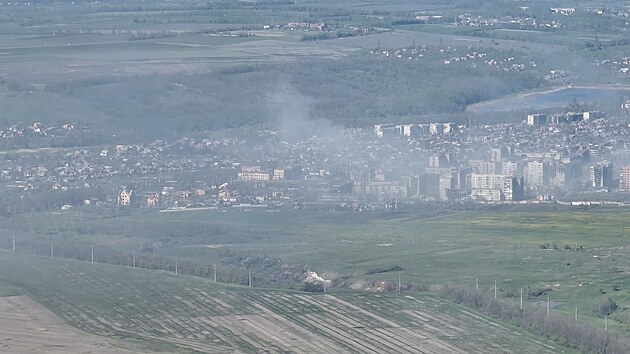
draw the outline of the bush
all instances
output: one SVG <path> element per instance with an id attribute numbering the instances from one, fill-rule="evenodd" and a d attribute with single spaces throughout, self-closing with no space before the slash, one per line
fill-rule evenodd
<path id="1" fill-rule="evenodd" d="M 317 283 L 305 282 L 302 287 L 302 291 L 311 292 L 315 293 L 318 292 L 323 292 L 324 290 L 324 288 L 323 283 Z"/>
<path id="2" fill-rule="evenodd" d="M 545 308 L 538 305 L 526 304 L 521 312 L 518 302 L 510 299 L 494 299 L 493 294 L 487 294 L 475 289 L 459 285 L 444 285 L 440 291 L 441 295 L 463 305 L 474 309 L 486 315 L 509 322 L 530 332 L 547 338 L 561 345 L 581 350 L 585 352 L 602 353 L 627 353 L 630 346 L 630 340 L 616 332 L 592 327 L 591 325 L 574 320 L 556 313 L 547 314 Z M 603 313 L 616 310 L 617 305 L 609 298 L 602 302 L 598 308 Z"/>
<path id="3" fill-rule="evenodd" d="M 599 303 L 595 308 L 594 311 L 597 316 L 602 317 L 608 316 L 615 312 L 618 308 L 618 305 L 609 297 Z"/>

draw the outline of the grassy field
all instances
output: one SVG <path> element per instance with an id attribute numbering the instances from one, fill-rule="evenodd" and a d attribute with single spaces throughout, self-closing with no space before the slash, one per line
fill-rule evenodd
<path id="1" fill-rule="evenodd" d="M 546 210 L 520 207 L 452 212 L 438 211 L 438 215 L 431 215 L 430 209 L 389 213 L 292 212 L 234 211 L 223 212 L 210 210 L 167 213 L 141 213 L 107 220 L 90 218 L 89 214 L 75 213 L 51 214 L 5 220 L 2 227 L 6 229 L 15 228 L 46 239 L 53 237 L 94 243 L 127 252 L 138 251 L 146 244 L 158 245 L 153 252 L 158 255 L 188 259 L 207 264 L 228 264 L 240 266 L 242 260 L 258 257 L 279 257 L 287 265 L 303 265 L 320 274 L 339 279 L 347 278 L 352 283 L 397 282 L 398 272 L 389 270 L 399 268 L 403 282 L 417 284 L 440 284 L 451 282 L 475 286 L 478 278 L 481 288 L 490 291 L 497 280 L 499 297 L 516 297 L 523 287 L 531 302 L 546 301 L 547 296 L 559 303 L 558 309 L 571 315 L 577 305 L 582 316 L 596 323 L 603 322 L 592 311 L 598 304 L 610 296 L 620 307 L 611 326 L 627 332 L 630 327 L 624 323 L 630 303 L 630 257 L 627 221 L 630 211 L 616 208 L 590 208 L 586 210 L 550 207 Z"/>
<path id="2" fill-rule="evenodd" d="M 202 279 L 175 275 L 159 271 L 151 271 L 74 261 L 0 252 L 0 290 L 8 284 L 50 309 L 67 322 L 83 330 L 118 340 L 116 344 L 124 346 L 127 339 L 133 339 L 136 350 L 139 343 L 144 343 L 146 351 L 160 350 L 175 352 L 258 352 L 262 350 L 273 352 L 337 353 L 348 352 L 377 353 L 381 352 L 416 353 L 466 353 L 477 352 L 510 353 L 515 347 L 524 352 L 551 353 L 573 353 L 566 349 L 531 336 L 517 329 L 476 314 L 428 294 L 383 294 L 336 292 L 318 295 L 276 290 L 263 290 L 220 285 Z"/>
<path id="3" fill-rule="evenodd" d="M 493 41 L 487 38 L 476 37 L 465 35 L 456 35 L 426 32 L 422 31 L 408 30 L 402 28 L 390 33 L 386 33 L 369 36 L 337 39 L 329 41 L 334 44 L 371 49 L 377 48 L 380 41 L 381 47 L 387 49 L 393 48 L 410 47 L 415 43 L 416 46 L 450 46 L 454 47 L 467 46 L 475 48 L 498 48 L 504 50 L 525 50 L 529 52 L 548 54 L 565 52 L 567 48 L 562 46 L 540 43 L 530 43 L 522 41 L 505 39 L 500 39 L 497 41 Z"/>
<path id="4" fill-rule="evenodd" d="M 5 114 L 7 123 L 62 123 L 91 122 L 112 127 L 121 127 L 147 116 L 158 122 L 153 129 L 144 130 L 145 121 L 127 129 L 142 132 L 133 137 L 117 134 L 118 139 L 155 138 L 179 130 L 190 131 L 232 128 L 245 124 L 274 123 L 265 110 L 269 87 L 287 81 L 315 102 L 312 117 L 328 119 L 341 125 L 366 126 L 378 121 L 430 114 L 461 113 L 467 105 L 514 92 L 546 86 L 543 76 L 548 70 L 566 68 L 565 55 L 570 55 L 579 72 L 587 63 L 567 45 L 524 34 L 489 30 L 480 37 L 472 30 L 445 25 L 392 25 L 398 18 L 412 19 L 415 11 L 436 11 L 452 17 L 474 6 L 462 1 L 440 4 L 432 2 L 390 1 L 300 2 L 293 4 L 282 2 L 247 2 L 198 5 L 185 2 L 148 1 L 142 4 L 60 4 L 42 7 L 7 9 L 7 20 L 0 25 L 0 104 L 11 109 Z M 430 65 L 415 65 L 408 61 L 388 62 L 369 54 L 368 50 L 408 47 L 413 45 L 440 48 L 458 48 L 492 52 L 501 51 L 517 57 L 524 54 L 538 65 L 525 72 L 489 72 L 485 65 L 437 75 L 444 69 L 441 61 L 428 60 Z M 283 26 L 293 21 L 327 24 L 330 31 L 322 34 L 328 37 L 358 35 L 354 37 L 314 41 L 301 40 L 322 33 L 305 29 L 291 30 Z M 482 89 L 472 95 L 466 83 L 478 80 Z M 171 85 L 157 85 L 155 81 L 182 84 L 187 90 L 173 91 Z M 497 2 L 499 12 L 515 6 Z M 613 35 L 598 33 L 602 43 Z M 102 80 L 118 80 L 115 85 L 105 85 Z M 234 75 L 221 72 L 226 68 L 237 71 Z M 590 33 L 580 33 L 575 37 L 591 38 Z M 236 107 L 227 107 L 223 102 L 237 102 Z M 251 92 L 240 91 L 243 81 Z M 203 76 L 204 85 L 189 81 L 197 81 Z M 70 89 L 59 90 L 59 83 Z M 236 90 L 231 83 L 240 82 Z M 376 105 L 381 98 L 385 103 Z"/>
<path id="5" fill-rule="evenodd" d="M 89 334 L 71 327 L 49 310 L 25 296 L 7 296 L 0 298 L 0 346 L 3 352 L 15 354 L 35 353 L 70 354 L 90 353 L 94 354 L 117 353 L 136 353 L 145 350 L 141 342 L 140 348 L 130 349 L 138 343 L 129 341 L 118 341 Z M 121 345 L 128 346 L 130 350 L 120 350 Z"/>

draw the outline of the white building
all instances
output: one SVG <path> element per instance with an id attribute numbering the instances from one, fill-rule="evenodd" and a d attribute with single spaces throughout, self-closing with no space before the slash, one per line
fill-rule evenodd
<path id="1" fill-rule="evenodd" d="M 494 198 L 497 194 L 493 191 L 498 191 L 499 195 L 499 199 L 485 199 L 489 201 L 514 200 L 520 200 L 522 196 L 522 179 L 514 177 L 510 175 L 488 174 L 478 174 L 472 173 L 470 182 L 472 189 L 471 196 L 476 197 L 480 197 L 483 195 L 488 195 Z"/>
<path id="2" fill-rule="evenodd" d="M 527 117 L 527 125 L 531 126 L 535 126 L 545 124 L 547 121 L 547 115 L 545 114 L 529 114 Z"/>
<path id="3" fill-rule="evenodd" d="M 274 169 L 273 174 L 273 180 L 276 181 L 280 181 L 285 179 L 285 170 L 283 169 Z"/>
<path id="4" fill-rule="evenodd" d="M 438 123 L 430 123 L 429 126 L 429 130 L 431 134 L 440 134 L 443 132 L 443 128 L 442 124 Z"/>
<path id="5" fill-rule="evenodd" d="M 260 172 L 239 172 L 238 175 L 238 179 L 244 181 L 268 181 L 270 180 L 270 176 L 268 173 Z"/>
<path id="6" fill-rule="evenodd" d="M 517 163 L 513 162 L 503 162 L 501 165 L 501 174 L 505 175 L 516 176 L 518 172 L 518 167 Z"/>
<path id="7" fill-rule="evenodd" d="M 590 176 L 591 186 L 595 188 L 607 188 L 612 186 L 613 174 L 613 166 L 611 162 L 605 161 L 604 162 L 591 166 L 590 167 Z"/>
<path id="8" fill-rule="evenodd" d="M 531 161 L 527 163 L 525 171 L 525 181 L 527 185 L 534 187 L 543 186 L 544 182 L 544 163 L 539 161 Z"/>
<path id="9" fill-rule="evenodd" d="M 129 206 L 131 201 L 131 196 L 133 192 L 133 191 L 122 190 L 118 195 L 118 205 L 125 206 Z"/>

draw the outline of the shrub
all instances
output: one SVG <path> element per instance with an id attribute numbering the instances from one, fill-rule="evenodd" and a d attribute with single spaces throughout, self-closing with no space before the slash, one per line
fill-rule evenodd
<path id="1" fill-rule="evenodd" d="M 595 307 L 594 311 L 597 316 L 603 317 L 608 316 L 613 313 L 617 310 L 618 306 L 610 297 L 608 297 L 602 301 Z"/>

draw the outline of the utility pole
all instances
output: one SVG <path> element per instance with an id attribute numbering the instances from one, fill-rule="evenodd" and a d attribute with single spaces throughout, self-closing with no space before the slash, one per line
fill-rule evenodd
<path id="1" fill-rule="evenodd" d="M 479 287 L 479 278 L 476 278 L 476 288 L 478 291 Z"/>
<path id="2" fill-rule="evenodd" d="M 132 264 L 133 268 L 136 268 L 136 258 L 135 251 L 132 251 Z"/>
<path id="3" fill-rule="evenodd" d="M 249 278 L 248 285 L 251 289 L 252 285 L 252 279 L 251 270 L 249 270 Z"/>
<path id="4" fill-rule="evenodd" d="M 12 250 L 14 254 L 16 251 L 16 239 L 14 234 L 12 237 Z"/>
<path id="5" fill-rule="evenodd" d="M 216 284 L 217 280 L 217 271 L 216 264 L 214 264 L 213 267 L 213 280 Z"/>
<path id="6" fill-rule="evenodd" d="M 401 274 L 399 270 L 398 275 L 398 292 L 400 295 L 401 291 Z"/>
<path id="7" fill-rule="evenodd" d="M 496 301 L 497 297 L 497 283 L 495 279 L 494 284 L 494 298 Z"/>
<path id="8" fill-rule="evenodd" d="M 548 295 L 547 304 L 547 317 L 549 317 L 550 311 L 550 299 Z"/>
<path id="9" fill-rule="evenodd" d="M 54 256 L 54 246 L 53 241 L 51 238 L 50 249 L 50 255 L 52 259 Z"/>
<path id="10" fill-rule="evenodd" d="M 607 331 L 608 327 L 608 316 L 606 316 L 605 319 L 605 331 Z"/>
<path id="11" fill-rule="evenodd" d="M 523 288 L 521 288 L 520 291 L 520 309 L 522 312 L 523 308 Z"/>
<path id="12" fill-rule="evenodd" d="M 175 273 L 177 276 L 178 272 L 178 261 L 176 257 L 175 259 Z"/>
<path id="13" fill-rule="evenodd" d="M 92 242 L 91 247 L 91 263 L 94 263 L 94 245 Z"/>
<path id="14" fill-rule="evenodd" d="M 578 318 L 578 306 L 576 306 L 575 309 L 575 316 L 574 318 L 576 322 Z"/>

